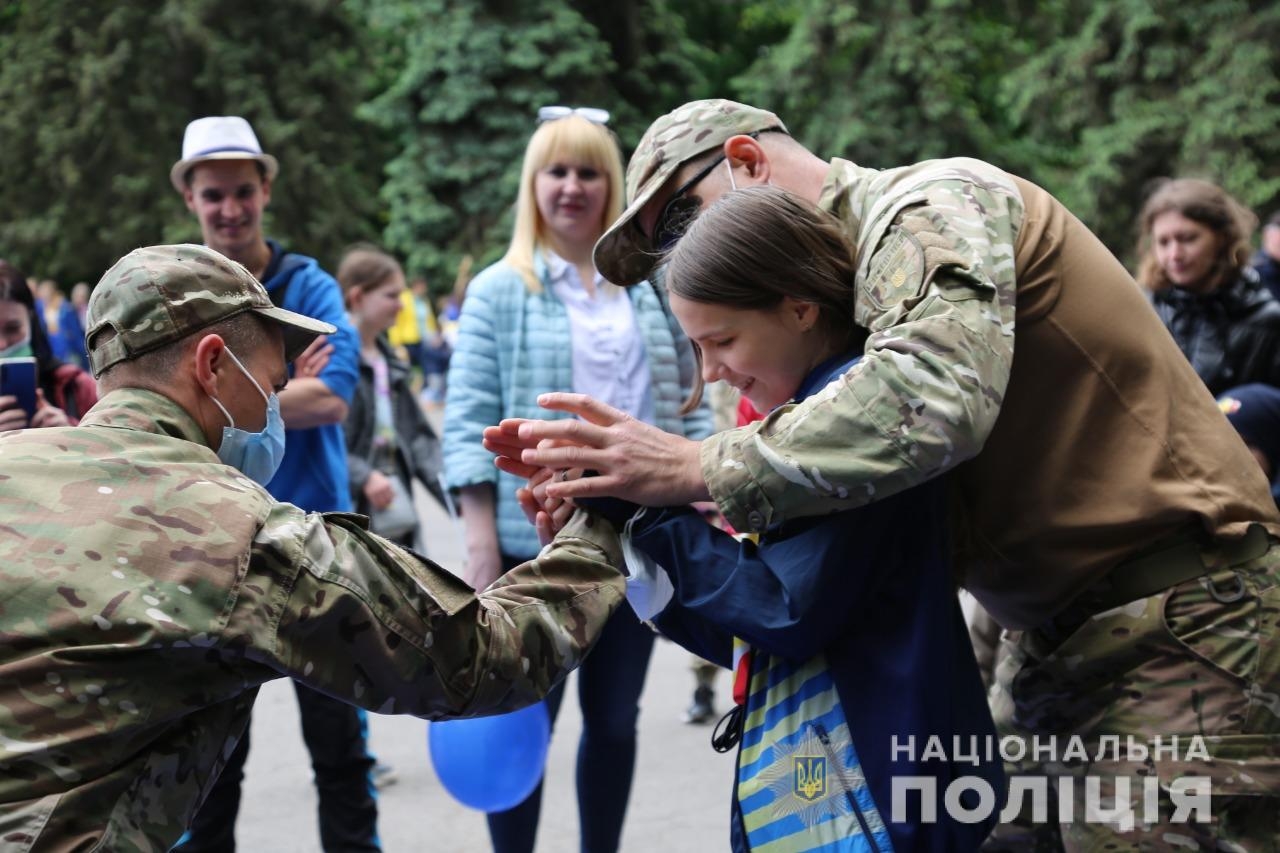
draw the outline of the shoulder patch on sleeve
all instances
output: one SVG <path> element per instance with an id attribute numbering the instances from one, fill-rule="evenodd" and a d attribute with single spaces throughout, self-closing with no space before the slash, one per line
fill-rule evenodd
<path id="1" fill-rule="evenodd" d="M 876 249 L 871 259 L 863 292 L 878 313 L 907 299 L 913 298 L 919 294 L 925 281 L 925 250 L 915 236 L 902 228 L 894 227 Z"/>

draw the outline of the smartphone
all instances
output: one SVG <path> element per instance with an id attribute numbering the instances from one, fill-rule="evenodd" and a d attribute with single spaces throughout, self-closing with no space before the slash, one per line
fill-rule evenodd
<path id="1" fill-rule="evenodd" d="M 17 398 L 17 402 L 26 412 L 29 421 L 34 416 L 36 409 L 37 369 L 35 357 L 0 359 L 0 396 L 13 396 Z"/>

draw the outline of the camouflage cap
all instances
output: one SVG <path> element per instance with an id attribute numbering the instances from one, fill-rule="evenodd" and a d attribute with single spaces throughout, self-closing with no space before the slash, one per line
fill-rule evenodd
<path id="1" fill-rule="evenodd" d="M 786 132 L 785 124 L 773 113 L 730 100 L 710 99 L 686 103 L 653 122 L 640 141 L 629 162 L 626 174 L 627 208 L 599 240 L 594 251 L 595 266 L 607 281 L 622 285 L 634 284 L 649 276 L 658 256 L 635 222 L 641 209 L 687 160 L 720 146 L 735 135 L 774 129 Z"/>
<path id="2" fill-rule="evenodd" d="M 275 306 L 263 286 L 243 266 L 202 245 L 184 244 L 138 248 L 123 257 L 106 272 L 91 294 L 86 317 L 86 340 L 92 373 L 96 378 L 117 362 L 130 360 L 223 320 L 251 311 L 280 325 L 283 333 L 287 360 L 292 360 L 319 335 L 335 333 L 334 326 Z"/>

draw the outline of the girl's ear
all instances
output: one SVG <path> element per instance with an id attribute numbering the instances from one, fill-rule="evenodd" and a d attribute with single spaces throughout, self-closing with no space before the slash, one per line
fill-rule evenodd
<path id="1" fill-rule="evenodd" d="M 783 301 L 783 307 L 786 316 L 794 320 L 797 329 L 803 332 L 809 332 L 817 323 L 820 309 L 817 304 L 801 300 L 791 296 L 784 296 Z"/>
<path id="2" fill-rule="evenodd" d="M 363 299 L 364 291 L 358 287 L 353 287 L 345 293 L 344 298 L 346 308 L 350 312 L 357 312 Z"/>

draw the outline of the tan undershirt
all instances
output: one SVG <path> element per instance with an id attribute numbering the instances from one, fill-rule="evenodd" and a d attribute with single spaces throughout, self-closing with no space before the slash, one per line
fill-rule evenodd
<path id="1" fill-rule="evenodd" d="M 1136 551 L 1196 520 L 1211 535 L 1242 536 L 1250 522 L 1264 522 L 1273 534 L 1280 533 L 1280 519 L 1260 469 L 1126 271 L 1067 209 L 1036 185 L 1015 178 L 1027 211 L 1016 242 L 1017 287 L 1015 349 L 1010 383 L 995 426 L 980 455 L 958 467 L 952 477 L 959 542 L 957 557 L 967 586 L 1005 627 L 1031 627 L 1056 613 L 1088 585 Z"/>

